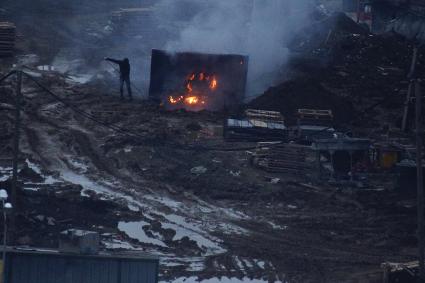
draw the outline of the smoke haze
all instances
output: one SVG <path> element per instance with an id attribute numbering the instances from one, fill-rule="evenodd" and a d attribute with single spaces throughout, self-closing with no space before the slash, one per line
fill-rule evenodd
<path id="1" fill-rule="evenodd" d="M 27 0 L 6 0 L 10 9 L 10 14 L 19 24 L 20 29 L 25 28 L 28 34 L 37 35 L 38 40 L 33 44 L 39 46 L 37 51 L 41 57 L 50 58 L 44 64 L 63 62 L 62 66 L 70 61 L 80 60 L 86 64 L 86 72 L 95 73 L 101 68 L 111 70 L 111 66 L 102 62 L 103 57 L 130 58 L 132 65 L 132 80 L 141 90 L 139 95 L 147 95 L 149 84 L 150 56 L 151 49 L 163 49 L 173 52 L 183 51 L 219 54 L 233 54 L 248 55 L 250 59 L 247 97 L 253 97 L 261 94 L 268 88 L 282 81 L 285 77 L 285 65 L 290 55 L 287 47 L 293 37 L 308 21 L 314 0 L 144 0 L 75 0 L 71 1 L 59 0 L 41 0 L 36 2 Z M 152 12 L 148 17 L 148 21 L 125 16 L 123 20 L 128 20 L 123 28 L 113 15 L 122 8 L 136 8 L 141 6 L 153 6 Z M 75 73 L 82 72 L 84 68 L 76 68 Z"/>
<path id="2" fill-rule="evenodd" d="M 247 90 L 247 96 L 255 96 L 274 84 L 284 76 L 282 68 L 287 60 L 289 53 L 287 46 L 292 37 L 306 21 L 312 6 L 310 0 L 234 0 L 230 1 L 226 0 L 207 1 L 191 0 L 178 1 L 172 0 L 163 0 L 158 6 L 157 12 L 160 17 L 166 16 L 176 20 L 184 16 L 172 11 L 182 12 L 188 9 L 195 11 L 192 17 L 179 33 L 178 38 L 167 43 L 165 49 L 172 52 L 181 51 L 187 51 L 211 53 L 248 55 L 250 59 L 249 74 Z"/>

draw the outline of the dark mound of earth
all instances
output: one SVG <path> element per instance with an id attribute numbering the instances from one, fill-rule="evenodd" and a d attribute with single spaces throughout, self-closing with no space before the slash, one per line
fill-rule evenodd
<path id="1" fill-rule="evenodd" d="M 336 95 L 325 88 L 319 80 L 311 78 L 302 78 L 294 80 L 288 81 L 278 86 L 271 88 L 261 96 L 255 99 L 248 104 L 249 108 L 261 109 L 265 110 L 278 111 L 283 114 L 288 125 L 294 125 L 296 122 L 296 110 L 302 108 L 332 110 L 334 114 L 336 124 L 342 124 L 350 122 L 354 118 L 355 112 L 353 105 L 348 99 Z"/>

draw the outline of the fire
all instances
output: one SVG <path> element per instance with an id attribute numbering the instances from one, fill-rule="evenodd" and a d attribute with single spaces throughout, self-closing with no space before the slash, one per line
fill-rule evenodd
<path id="1" fill-rule="evenodd" d="M 185 98 L 185 103 L 189 104 L 190 105 L 198 104 L 199 100 L 200 99 L 196 96 L 190 96 Z"/>
<path id="2" fill-rule="evenodd" d="M 218 83 L 215 77 L 214 76 L 210 83 L 210 88 L 211 90 L 215 90 L 217 87 Z"/>
<path id="3" fill-rule="evenodd" d="M 169 96 L 169 102 L 172 104 L 176 104 L 183 100 L 185 98 L 182 96 L 180 96 L 176 98 L 172 97 L 174 96 Z"/>
<path id="4" fill-rule="evenodd" d="M 189 106 L 202 105 L 206 105 L 206 94 L 212 92 L 216 91 L 218 87 L 218 81 L 215 75 L 210 75 L 203 72 L 188 74 L 185 84 L 186 95 L 174 96 L 169 96 L 168 100 L 170 104 L 176 104 L 183 103 Z"/>

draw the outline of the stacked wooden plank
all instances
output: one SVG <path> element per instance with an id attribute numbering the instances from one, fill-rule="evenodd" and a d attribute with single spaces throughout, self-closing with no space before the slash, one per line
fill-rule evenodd
<path id="1" fill-rule="evenodd" d="M 268 122 L 269 121 L 271 121 L 284 124 L 284 118 L 280 112 L 254 109 L 247 109 L 245 112 L 246 117 L 250 119 L 255 119 Z"/>
<path id="2" fill-rule="evenodd" d="M 280 112 L 251 109 L 245 110 L 245 118 L 241 119 L 228 119 L 226 123 L 224 131 L 226 140 L 241 141 L 284 141 L 287 137 L 287 133 L 283 117 Z"/>
<path id="3" fill-rule="evenodd" d="M 298 120 L 298 124 L 301 125 L 329 125 L 333 123 L 334 116 L 331 110 L 327 110 L 307 109 L 298 109 L 298 114 L 297 112 Z"/>
<path id="4" fill-rule="evenodd" d="M 0 57 L 5 57 L 12 56 L 14 52 L 15 47 L 16 33 L 16 28 L 14 24 L 13 23 L 5 22 L 0 22 Z"/>
<path id="5" fill-rule="evenodd" d="M 269 172 L 298 173 L 303 173 L 312 168 L 311 165 L 307 161 L 307 151 L 311 148 L 303 145 L 271 143 L 263 142 L 258 144 L 257 148 L 254 153 L 252 161 L 255 166 Z"/>

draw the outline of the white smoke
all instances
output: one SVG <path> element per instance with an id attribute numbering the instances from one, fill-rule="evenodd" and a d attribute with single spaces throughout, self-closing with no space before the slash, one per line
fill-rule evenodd
<path id="1" fill-rule="evenodd" d="M 249 74 L 247 90 L 247 96 L 254 96 L 260 94 L 267 88 L 278 82 L 283 77 L 282 68 L 288 60 L 289 52 L 287 46 L 291 39 L 306 22 L 312 7 L 312 0 L 216 0 L 212 1 L 204 0 L 162 0 L 158 6 L 160 15 L 173 21 L 183 18 L 182 11 L 194 13 L 189 21 L 185 23 L 180 31 L 176 40 L 171 40 L 166 44 L 165 49 L 172 52 L 183 51 L 202 52 L 220 54 L 238 54 L 250 56 Z"/>

